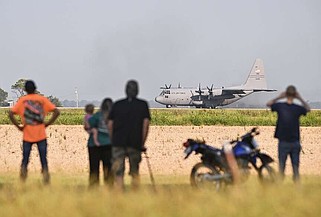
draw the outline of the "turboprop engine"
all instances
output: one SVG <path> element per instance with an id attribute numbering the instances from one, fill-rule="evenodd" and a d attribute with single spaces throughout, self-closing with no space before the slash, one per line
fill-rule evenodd
<path id="1" fill-rule="evenodd" d="M 203 101 L 194 100 L 192 101 L 193 105 L 198 106 L 203 105 Z"/>
<path id="2" fill-rule="evenodd" d="M 214 89 L 212 92 L 213 96 L 218 96 L 222 95 L 222 89 Z"/>

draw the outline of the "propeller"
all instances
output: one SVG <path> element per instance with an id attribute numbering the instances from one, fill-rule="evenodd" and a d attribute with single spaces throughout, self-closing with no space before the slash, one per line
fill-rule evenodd
<path id="1" fill-rule="evenodd" d="M 213 87 L 214 89 L 213 83 L 210 88 L 207 86 L 208 92 L 209 93 L 208 98 L 208 99 L 212 98 L 210 97 L 213 96 Z"/>
<path id="2" fill-rule="evenodd" d="M 161 87 L 161 89 L 170 89 L 171 87 L 171 83 L 169 86 L 166 84 L 165 83 L 165 87 Z"/>
<path id="3" fill-rule="evenodd" d="M 199 82 L 199 86 L 198 90 L 194 91 L 199 94 L 199 102 L 201 99 L 202 93 L 203 93 L 205 92 L 201 90 L 201 86 Z"/>

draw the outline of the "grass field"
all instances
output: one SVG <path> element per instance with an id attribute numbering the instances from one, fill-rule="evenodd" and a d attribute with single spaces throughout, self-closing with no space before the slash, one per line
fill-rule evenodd
<path id="1" fill-rule="evenodd" d="M 140 216 L 163 216 L 183 217 L 192 216 L 232 216 L 245 217 L 258 216 L 262 217 L 269 216 L 321 216 L 321 207 L 318 205 L 321 199 L 321 177 L 303 177 L 301 185 L 294 185 L 291 180 L 269 186 L 261 186 L 254 176 L 244 183 L 234 186 L 229 186 L 226 190 L 219 192 L 192 189 L 189 184 L 187 176 L 156 176 L 157 188 L 156 194 L 151 189 L 150 182 L 147 176 L 142 177 L 142 188 L 138 191 L 130 190 L 128 184 L 126 193 L 121 193 L 109 190 L 104 185 L 90 191 L 87 187 L 87 176 L 82 175 L 76 176 L 65 175 L 58 177 L 58 173 L 53 175 L 51 186 L 42 186 L 38 175 L 32 175 L 24 185 L 20 184 L 16 175 L 0 174 L 0 216 L 5 217 L 34 216 L 86 216 L 90 217 L 107 216 Z"/>
<path id="2" fill-rule="evenodd" d="M 253 110 L 241 109 L 237 110 L 227 109 L 151 109 L 152 120 L 150 124 L 158 126 L 168 126 L 181 125 L 183 126 L 192 125 L 196 126 L 205 125 L 240 126 L 271 126 L 275 125 L 276 119 L 276 114 L 267 109 L 268 110 Z M 64 125 L 79 125 L 83 124 L 84 113 L 83 109 L 61 109 L 61 114 L 55 124 Z M 321 110 L 313 110 L 306 116 L 301 118 L 301 126 L 321 126 Z M 10 124 L 7 113 L 8 113 L 8 109 L 0 109 L 0 124 Z"/>

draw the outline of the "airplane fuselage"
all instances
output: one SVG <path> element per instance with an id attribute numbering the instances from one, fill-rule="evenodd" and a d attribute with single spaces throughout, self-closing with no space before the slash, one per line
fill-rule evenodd
<path id="1" fill-rule="evenodd" d="M 222 95 L 223 90 L 227 90 L 231 88 L 216 88 L 210 93 L 208 89 L 204 88 L 201 89 L 203 95 L 199 95 L 197 92 L 200 90 L 197 88 L 171 88 L 169 89 L 164 89 L 160 94 L 160 95 L 155 98 L 155 101 L 168 107 L 175 106 L 192 106 L 206 108 L 215 108 L 218 106 L 224 106 L 232 103 L 237 101 L 246 96 L 254 92 L 253 90 L 248 90 L 241 93 L 236 94 Z"/>

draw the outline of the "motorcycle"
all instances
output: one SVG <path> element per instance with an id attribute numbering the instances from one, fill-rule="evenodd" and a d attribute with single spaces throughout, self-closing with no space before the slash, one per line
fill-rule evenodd
<path id="1" fill-rule="evenodd" d="M 254 138 L 256 135 L 260 135 L 257 126 L 249 132 L 235 140 L 233 140 L 224 145 L 223 148 L 218 148 L 205 144 L 205 141 L 189 139 L 182 144 L 185 148 L 185 160 L 194 152 L 201 155 L 201 162 L 194 165 L 191 171 L 190 178 L 191 185 L 198 188 L 211 187 L 218 190 L 225 186 L 234 182 L 236 177 L 232 170 L 231 165 L 228 159 L 228 154 L 231 153 L 236 162 L 240 181 L 245 181 L 249 177 L 251 168 L 254 168 L 258 175 L 259 180 L 263 183 L 273 183 L 276 179 L 276 174 L 274 170 L 270 165 L 274 160 L 269 155 L 262 153 L 258 147 L 258 144 Z M 226 150 L 230 147 L 230 152 Z"/>

